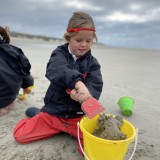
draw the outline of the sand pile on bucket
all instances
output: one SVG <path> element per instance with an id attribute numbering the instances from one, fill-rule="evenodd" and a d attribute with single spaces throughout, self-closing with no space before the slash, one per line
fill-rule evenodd
<path id="1" fill-rule="evenodd" d="M 98 120 L 98 129 L 96 129 L 93 131 L 93 135 L 103 139 L 112 140 L 122 140 L 126 139 L 126 135 L 122 132 L 121 132 L 120 128 L 123 124 L 123 119 L 119 116 L 115 116 L 103 114 L 100 114 L 100 116 Z"/>

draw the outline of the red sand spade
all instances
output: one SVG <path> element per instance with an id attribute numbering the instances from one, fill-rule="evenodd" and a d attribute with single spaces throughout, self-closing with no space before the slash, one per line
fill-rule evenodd
<path id="1" fill-rule="evenodd" d="M 105 108 L 101 106 L 101 104 L 94 98 L 92 97 L 86 100 L 86 101 L 81 104 L 81 108 L 84 113 L 91 119 L 97 115 L 101 113 L 105 110 Z M 72 92 L 70 91 L 72 90 L 68 89 L 65 91 L 69 94 Z"/>

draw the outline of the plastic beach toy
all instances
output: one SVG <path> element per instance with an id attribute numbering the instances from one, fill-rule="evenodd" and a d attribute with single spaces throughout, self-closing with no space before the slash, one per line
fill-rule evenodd
<path id="1" fill-rule="evenodd" d="M 128 121 L 124 119 L 123 120 L 123 124 L 120 129 L 128 137 L 124 140 L 108 140 L 97 137 L 92 134 L 95 129 L 97 128 L 97 124 L 99 117 L 99 115 L 98 115 L 91 119 L 90 120 L 88 116 L 87 118 L 86 116 L 81 119 L 80 124 L 80 128 L 83 133 L 83 138 L 84 152 L 83 150 L 80 139 L 79 132 L 79 127 L 78 129 L 77 135 L 78 133 L 78 139 L 80 147 L 85 157 L 85 160 L 124 160 L 128 149 L 132 141 L 133 142 L 135 139 L 135 144 L 131 157 L 126 159 L 128 159 L 131 160 L 135 152 L 137 144 L 138 133 L 133 125 Z M 79 125 L 78 123 L 77 127 Z"/>
<path id="2" fill-rule="evenodd" d="M 20 100 L 25 100 L 27 97 L 27 93 L 25 93 L 21 95 L 18 97 Z M 27 90 L 32 91 L 32 89 L 36 86 L 31 86 L 27 88 Z"/>
<path id="3" fill-rule="evenodd" d="M 98 101 L 99 100 L 94 99 L 96 98 L 90 97 L 90 98 L 86 100 L 86 101 L 81 104 L 81 108 L 84 113 L 91 119 L 95 117 L 97 115 L 101 113 L 106 109 L 103 107 L 102 106 Z M 69 95 L 71 93 L 71 89 L 67 89 L 66 91 Z"/>
<path id="4" fill-rule="evenodd" d="M 120 106 L 121 111 L 124 116 L 131 116 L 132 114 L 134 104 L 134 100 L 130 97 L 126 96 L 122 97 L 121 97 L 118 102 L 119 108 Z"/>

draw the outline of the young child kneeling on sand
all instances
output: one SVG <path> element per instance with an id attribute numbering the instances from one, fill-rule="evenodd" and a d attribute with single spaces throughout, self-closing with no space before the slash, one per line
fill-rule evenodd
<path id="1" fill-rule="evenodd" d="M 14 106 L 14 100 L 15 100 L 20 89 L 20 88 L 24 88 L 23 89 L 24 94 L 27 94 L 31 91 L 27 89 L 29 88 L 27 87 L 33 86 L 34 81 L 32 76 L 30 74 L 31 65 L 28 59 L 24 54 L 21 49 L 17 47 L 10 44 L 10 38 L 8 33 L 6 29 L 1 26 L 0 27 L 0 78 L 0 116 L 4 115 L 4 114 L 9 112 Z"/>
<path id="2" fill-rule="evenodd" d="M 68 43 L 57 47 L 52 53 L 49 61 L 47 65 L 46 76 L 50 80 L 50 85 L 46 93 L 44 101 L 45 104 L 40 111 L 40 109 L 33 107 L 29 108 L 26 112 L 27 116 L 32 117 L 23 119 L 18 123 L 14 129 L 14 137 L 16 141 L 23 144 L 31 142 L 48 138 L 58 134 L 62 132 L 65 132 L 71 135 L 77 139 L 77 122 L 80 121 L 84 114 L 81 109 L 81 103 L 88 99 L 91 96 L 97 99 L 100 97 L 102 90 L 103 84 L 102 77 L 100 69 L 101 67 L 97 60 L 91 53 L 91 47 L 95 38 L 97 40 L 95 32 L 95 26 L 91 16 L 83 12 L 74 12 L 71 18 L 70 18 L 66 32 L 64 36 Z M 67 89 L 71 90 L 70 94 L 67 93 Z M 82 133 L 80 133 L 80 137 L 82 140 Z"/>

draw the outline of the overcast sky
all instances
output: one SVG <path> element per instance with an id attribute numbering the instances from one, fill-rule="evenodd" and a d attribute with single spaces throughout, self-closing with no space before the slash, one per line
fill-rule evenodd
<path id="1" fill-rule="evenodd" d="M 49 36 L 54 37 L 62 38 L 67 26 L 69 19 L 74 11 L 84 11 L 90 14 L 94 20 L 96 26 L 98 41 L 105 44 L 117 46 L 133 47 L 140 48 L 156 48 L 160 49 L 160 0 L 4 0 L 0 2 L 0 26 L 8 25 L 11 31 L 14 31 L 32 34 Z"/>

